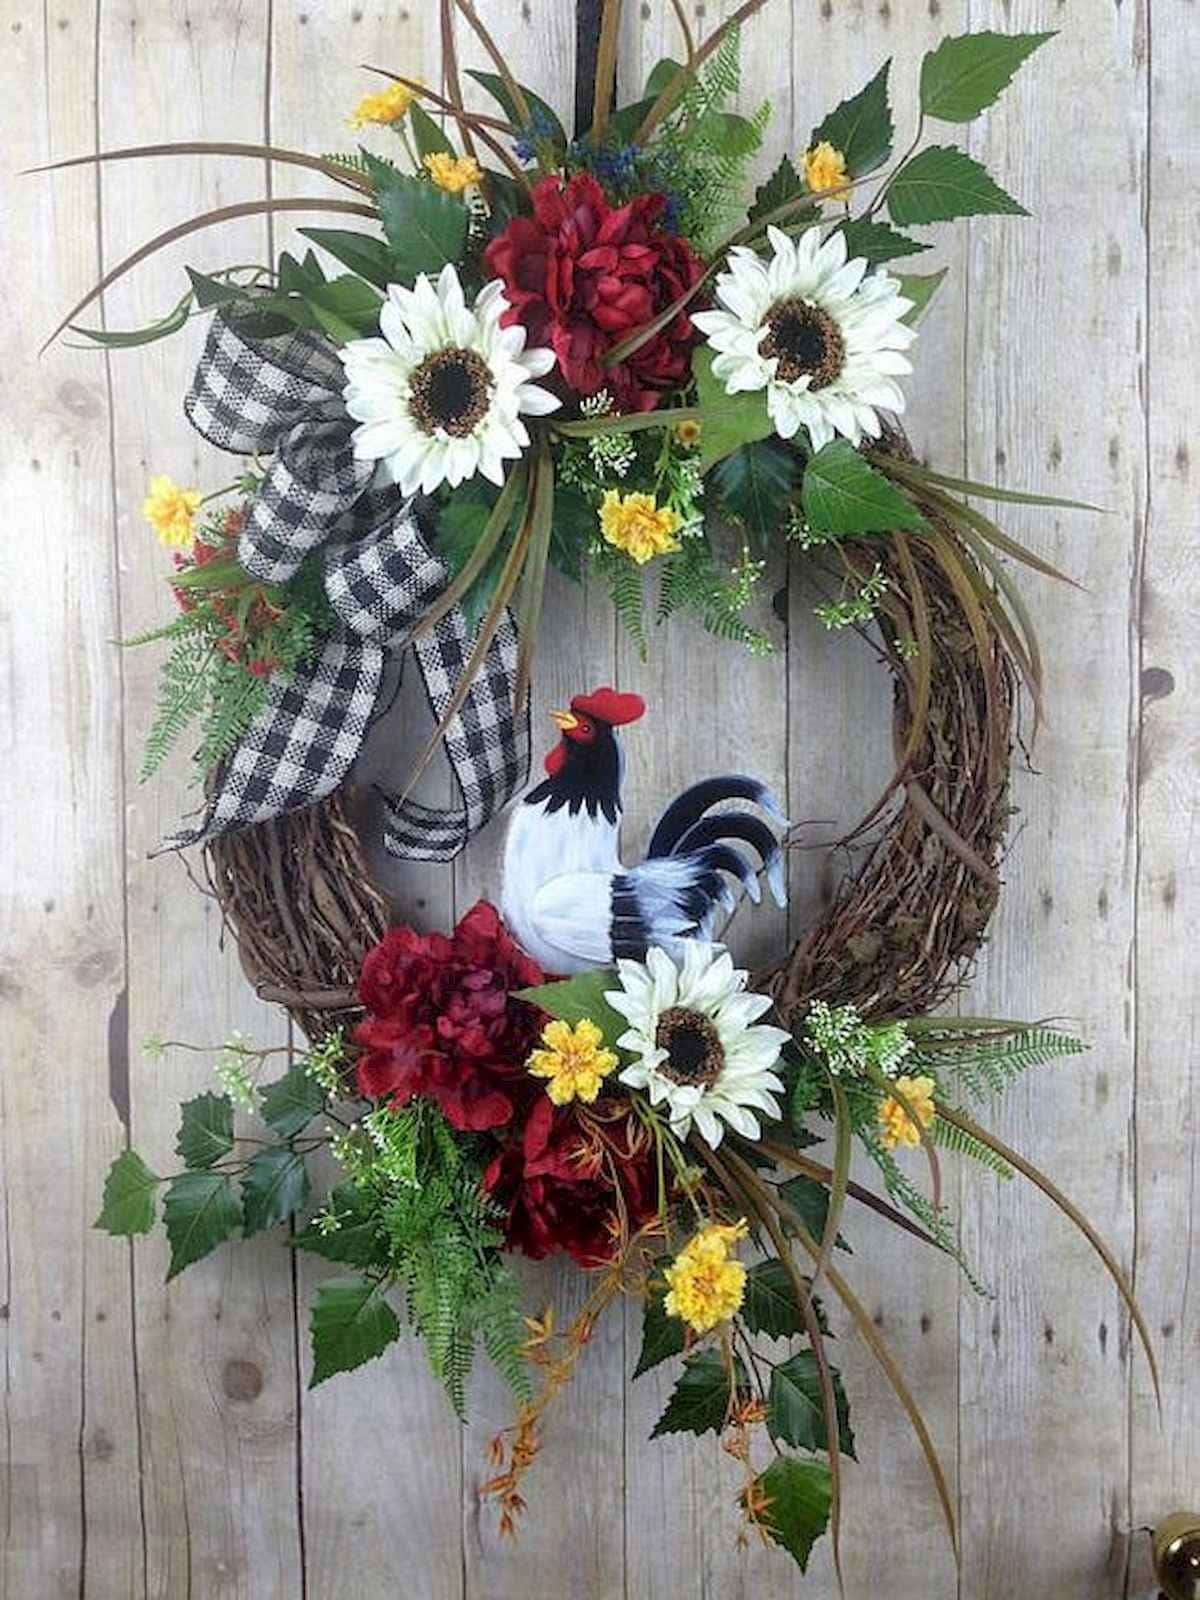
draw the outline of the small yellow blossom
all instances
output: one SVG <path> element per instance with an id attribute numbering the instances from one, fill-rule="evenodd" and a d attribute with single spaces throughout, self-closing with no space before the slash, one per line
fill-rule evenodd
<path id="1" fill-rule="evenodd" d="M 534 1050 L 527 1063 L 527 1070 L 534 1076 L 547 1079 L 546 1092 L 554 1105 L 563 1106 L 577 1098 L 586 1103 L 595 1102 L 604 1079 L 618 1064 L 617 1054 L 603 1046 L 603 1034 L 596 1024 L 586 1017 L 573 1026 L 560 1019 L 552 1020 L 542 1032 L 543 1049 Z"/>
<path id="2" fill-rule="evenodd" d="M 423 163 L 434 184 L 441 189 L 452 194 L 460 194 L 466 189 L 481 182 L 482 171 L 476 160 L 469 156 L 455 156 L 445 152 L 435 152 L 425 156 Z"/>
<path id="3" fill-rule="evenodd" d="M 189 551 L 193 543 L 195 515 L 202 498 L 199 491 L 181 488 L 168 475 L 162 474 L 151 478 L 148 497 L 143 501 L 142 514 L 152 526 L 163 546 Z"/>
<path id="4" fill-rule="evenodd" d="M 877 1115 L 883 1129 L 881 1140 L 885 1148 L 892 1149 L 899 1145 L 914 1147 L 921 1143 L 919 1129 L 913 1122 L 905 1105 L 893 1096 L 889 1096 L 879 1104 Z M 924 1075 L 912 1077 L 906 1075 L 895 1079 L 896 1087 L 924 1129 L 932 1123 L 935 1113 L 933 1098 L 936 1085 L 932 1078 Z"/>
<path id="5" fill-rule="evenodd" d="M 745 1221 L 741 1220 L 735 1224 L 708 1224 L 688 1242 L 664 1273 L 668 1288 L 664 1303 L 666 1313 L 683 1319 L 698 1334 L 703 1334 L 733 1315 L 742 1305 L 747 1274 L 744 1265 L 732 1257 L 731 1248 L 748 1233 Z"/>
<path id="6" fill-rule="evenodd" d="M 686 447 L 692 447 L 700 440 L 703 425 L 698 420 L 689 418 L 678 423 L 675 429 L 675 436 L 678 442 Z"/>
<path id="7" fill-rule="evenodd" d="M 827 141 L 822 141 L 805 153 L 803 160 L 805 178 L 810 190 L 814 192 L 832 190 L 830 198 L 835 200 L 844 198 L 850 194 L 850 186 L 843 181 L 847 178 L 844 154 Z"/>
<path id="8" fill-rule="evenodd" d="M 395 82 L 380 92 L 365 95 L 359 102 L 350 118 L 350 125 L 357 128 L 370 124 L 390 125 L 402 121 L 416 97 L 416 92 L 405 83 Z"/>
<path id="9" fill-rule="evenodd" d="M 679 514 L 670 507 L 658 507 L 653 496 L 638 491 L 623 495 L 614 489 L 605 493 L 599 516 L 603 535 L 606 542 L 627 554 L 640 566 L 656 556 L 678 550 L 680 546 L 675 535 L 682 522 Z"/>

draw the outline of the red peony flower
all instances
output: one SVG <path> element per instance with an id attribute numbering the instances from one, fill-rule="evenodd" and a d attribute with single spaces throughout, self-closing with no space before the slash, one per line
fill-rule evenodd
<path id="1" fill-rule="evenodd" d="M 525 1062 L 536 1044 L 545 1019 L 537 1009 L 510 997 L 511 991 L 543 982 L 542 970 L 517 947 L 493 906 L 482 901 L 464 916 L 451 936 L 420 935 L 408 927 L 395 928 L 365 957 L 359 987 L 368 1015 L 354 1034 L 364 1052 L 357 1065 L 357 1085 L 364 1096 L 403 1103 L 420 1094 L 436 1102 L 452 1126 L 465 1130 L 495 1129 L 511 1121 L 518 1104 L 541 1092 L 525 1071 Z"/>
<path id="2" fill-rule="evenodd" d="M 543 1093 L 533 1104 L 522 1132 L 515 1135 L 488 1166 L 483 1184 L 507 1211 L 506 1243 L 535 1260 L 564 1249 L 583 1267 L 598 1267 L 611 1259 L 620 1234 L 621 1216 L 633 1230 L 647 1222 L 656 1209 L 655 1175 L 652 1156 L 646 1143 L 631 1136 L 626 1115 L 617 1116 L 615 1128 L 606 1128 L 589 1119 L 589 1127 L 582 1127 L 575 1107 L 556 1109 Z"/>
<path id="3" fill-rule="evenodd" d="M 527 330 L 530 345 L 551 345 L 567 385 L 582 397 L 607 388 L 621 412 L 650 410 L 658 404 L 661 392 L 685 383 L 697 332 L 683 311 L 626 361 L 606 368 L 602 358 L 613 345 L 646 323 L 698 280 L 704 266 L 685 240 L 660 226 L 666 203 L 662 194 L 644 194 L 615 209 L 592 174 L 576 174 L 564 185 L 560 176 L 546 176 L 533 189 L 533 217 L 517 217 L 485 250 L 488 269 L 503 280 L 510 307 L 505 323 L 520 322 Z"/>

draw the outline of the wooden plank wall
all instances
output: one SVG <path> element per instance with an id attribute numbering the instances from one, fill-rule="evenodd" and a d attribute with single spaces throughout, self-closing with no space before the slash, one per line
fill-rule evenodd
<path id="1" fill-rule="evenodd" d="M 452 1420 L 416 1349 L 400 1348 L 368 1373 L 306 1394 L 305 1309 L 314 1274 L 271 1239 L 223 1252 L 165 1288 L 160 1242 L 128 1247 L 91 1231 L 105 1165 L 126 1141 L 168 1163 L 177 1098 L 207 1083 L 203 1059 L 143 1056 L 147 1035 L 291 1043 L 279 1017 L 253 1000 L 219 934 L 219 917 L 176 861 L 146 855 L 194 795 L 175 766 L 163 782 L 136 781 L 155 661 L 111 644 L 160 616 L 162 587 L 139 506 L 150 471 L 213 484 L 222 467 L 183 425 L 179 402 L 202 332 L 115 358 L 36 345 L 58 308 L 141 239 L 193 211 L 262 193 L 312 193 L 290 170 L 199 159 L 18 179 L 16 168 L 96 148 L 197 136 L 335 149 L 373 60 L 439 81 L 434 6 L 351 0 L 0 0 L 4 249 L 0 370 L 4 620 L 0 987 L 7 1021 L 0 1081 L 0 1330 L 5 1372 L 0 1495 L 0 1600 L 315 1600 L 408 1593 L 422 1600 L 727 1600 L 797 1591 L 781 1557 L 735 1551 L 731 1466 L 702 1443 L 646 1441 L 665 1382 L 624 1383 L 637 1352 L 637 1314 L 604 1323 L 550 1429 L 523 1540 L 506 1545 L 478 1499 L 487 1439 L 509 1416 L 501 1388 L 481 1371 L 465 1431 Z M 1035 1195 L 970 1174 L 960 1185 L 965 1241 L 997 1292 L 978 1301 L 946 1269 L 856 1221 L 853 1278 L 907 1369 L 951 1472 L 964 1535 L 957 1574 L 919 1457 L 886 1388 L 847 1333 L 838 1350 L 856 1406 L 861 1463 L 848 1472 L 847 1592 L 909 1600 L 1116 1600 L 1149 1584 L 1143 1524 L 1200 1494 L 1196 1045 L 1196 470 L 1191 391 L 1200 330 L 1190 276 L 1200 242 L 1200 49 L 1187 0 L 832 0 L 774 5 L 744 39 L 746 104 L 772 100 L 771 150 L 802 148 L 822 112 L 892 55 L 900 134 L 910 125 L 919 56 L 944 31 L 1058 26 L 1063 32 L 970 140 L 1034 219 L 959 227 L 938 249 L 954 273 L 921 334 L 913 440 L 945 466 L 1103 502 L 1106 518 L 1016 516 L 1013 530 L 1081 578 L 1084 594 L 1024 580 L 1048 654 L 1050 721 L 1023 776 L 1006 896 L 970 1003 L 1003 1014 L 1065 1013 L 1080 1020 L 1096 1048 L 1083 1063 L 1032 1079 L 1000 1112 L 999 1131 L 1053 1170 L 1134 1271 L 1164 1363 L 1163 1422 L 1117 1300 L 1083 1246 Z M 780 651 L 764 663 L 669 627 L 641 663 L 602 598 L 552 579 L 534 715 L 605 679 L 644 691 L 652 713 L 629 739 L 629 839 L 635 849 L 665 792 L 721 766 L 760 772 L 805 825 L 788 916 L 740 917 L 734 939 L 750 960 L 804 925 L 848 865 L 822 847 L 869 801 L 885 767 L 886 685 L 866 649 L 821 631 L 799 569 L 778 612 L 779 569 L 761 609 Z M 480 11 L 530 84 L 567 111 L 573 102 L 576 10 L 569 0 L 480 0 Z M 285 232 L 253 221 L 152 261 L 105 297 L 109 326 L 146 321 L 174 299 L 181 265 L 264 258 Z M 421 921 L 443 925 L 496 885 L 497 839 L 484 837 L 452 872 L 410 867 L 394 886 Z M 628 5 L 620 64 L 627 89 L 674 43 L 666 4 Z M 569 1316 L 579 1277 L 551 1264 L 528 1271 L 530 1295 Z M 731 5 L 685 0 L 702 32 Z M 823 1552 L 803 1593 L 832 1592 Z M 371 761 L 399 767 L 406 751 L 384 742 Z"/>

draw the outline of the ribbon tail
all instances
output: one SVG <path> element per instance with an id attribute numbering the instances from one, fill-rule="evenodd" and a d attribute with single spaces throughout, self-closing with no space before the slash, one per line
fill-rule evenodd
<path id="1" fill-rule="evenodd" d="M 180 849 L 315 804 L 341 786 L 357 757 L 373 713 L 382 680 L 384 653 L 379 644 L 336 636 L 328 640 L 319 653 L 286 676 L 281 674 L 272 680 L 267 701 L 229 759 L 221 767 L 201 825 L 171 835 L 155 854 Z"/>

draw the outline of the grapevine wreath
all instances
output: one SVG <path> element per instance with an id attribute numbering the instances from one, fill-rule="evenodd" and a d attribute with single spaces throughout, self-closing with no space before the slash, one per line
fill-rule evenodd
<path id="1" fill-rule="evenodd" d="M 1027 1177 L 1073 1219 L 1112 1274 L 1149 1353 L 1143 1321 L 1111 1252 L 1053 1183 L 976 1121 L 968 1105 L 1080 1043 L 1048 1025 L 935 1014 L 959 987 L 996 905 L 1020 693 L 1040 711 L 1040 656 L 1013 565 L 1060 577 L 1002 531 L 977 502 L 1070 504 L 952 477 L 914 459 L 899 422 L 916 326 L 944 275 L 890 270 L 929 247 L 913 230 L 966 215 L 1023 212 L 971 156 L 925 131 L 979 116 L 1049 34 L 976 33 L 946 39 L 923 59 L 917 137 L 895 159 L 887 65 L 778 164 L 746 208 L 742 176 L 764 141 L 770 106 L 738 113 L 738 31 L 764 3 L 750 0 L 705 40 L 694 39 L 677 3 L 683 59 L 660 61 L 633 103 L 613 105 L 620 1 L 602 7 L 591 127 L 570 140 L 553 108 L 519 83 L 468 0 L 441 0 L 444 94 L 387 71 L 353 119 L 390 147 L 333 157 L 228 142 L 104 152 L 99 161 L 185 153 L 270 160 L 309 169 L 342 195 L 244 202 L 182 223 L 117 266 L 63 321 L 104 347 L 142 345 L 212 315 L 184 410 L 202 437 L 241 458 L 236 479 L 211 495 L 153 478 L 144 513 L 172 555 L 172 619 L 133 642 L 168 644 L 146 775 L 191 727 L 201 807 L 164 847 L 198 845 L 251 983 L 299 1024 L 308 1049 L 268 1082 L 271 1052 L 234 1038 L 218 1054 L 219 1088 L 182 1105 L 175 1172 L 158 1174 L 128 1148 L 108 1173 L 99 1225 L 119 1236 L 149 1231 L 161 1192 L 172 1276 L 233 1235 L 273 1228 L 335 1265 L 312 1305 L 313 1384 L 384 1354 L 408 1317 L 459 1414 L 477 1343 L 514 1389 L 515 1424 L 497 1439 L 488 1495 L 515 1533 L 548 1412 L 607 1304 L 627 1292 L 645 1303 L 639 1373 L 670 1360 L 678 1380 L 654 1432 L 714 1433 L 742 1469 L 736 1516 L 803 1566 L 827 1528 L 837 1557 L 843 1457 L 855 1454 L 848 1400 L 827 1351 L 829 1301 L 866 1341 L 910 1418 L 955 1540 L 953 1513 L 933 1440 L 888 1346 L 835 1264 L 856 1205 L 890 1218 L 913 1248 L 948 1251 L 979 1288 L 941 1199 L 940 1150 Z M 687 612 L 735 649 L 771 649 L 744 616 L 770 552 L 790 542 L 818 577 L 826 626 L 858 628 L 886 660 L 893 686 L 895 776 L 851 838 L 875 838 L 821 919 L 765 972 L 741 973 L 718 941 L 739 896 L 785 898 L 786 821 L 766 787 L 746 774 L 705 778 L 667 806 L 641 863 L 620 859 L 621 746 L 647 708 L 635 693 L 585 686 L 555 718 L 561 736 L 531 780 L 528 690 L 547 567 L 604 582 L 643 652 L 654 622 Z M 150 328 L 117 333 L 75 321 L 97 293 L 160 245 L 241 214 L 331 211 L 340 225 L 303 228 L 314 249 L 259 266 L 190 273 L 186 294 Z M 441 934 L 406 927 L 367 868 L 364 825 L 398 858 L 446 861 L 507 810 L 503 893 Z M 437 725 L 416 771 L 378 785 L 365 825 L 354 767 L 367 732 L 388 707 L 402 659 L 415 662 Z M 594 1287 L 569 1327 L 522 1309 L 509 1253 L 570 1253 Z M 458 798 L 440 810 L 412 798 L 417 771 L 443 746 Z M 495 70 L 459 72 L 454 24 L 473 30 Z M 878 1169 L 882 1193 L 848 1176 L 855 1140 Z M 307 1157 L 331 1153 L 340 1177 L 318 1198 Z"/>

